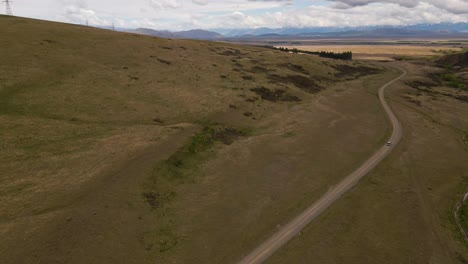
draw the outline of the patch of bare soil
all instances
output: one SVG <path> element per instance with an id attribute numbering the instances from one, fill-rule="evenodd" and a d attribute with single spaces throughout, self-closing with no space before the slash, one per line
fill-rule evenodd
<path id="1" fill-rule="evenodd" d="M 262 98 L 262 99 L 274 102 L 282 101 L 285 102 L 297 102 L 302 100 L 296 96 L 286 93 L 286 91 L 279 89 L 277 89 L 273 91 L 269 89 L 262 86 L 263 87 L 259 87 L 251 89 L 250 90 L 254 92 Z"/>
<path id="2" fill-rule="evenodd" d="M 292 84 L 308 93 L 316 93 L 321 91 L 323 89 L 311 78 L 299 75 L 289 75 L 283 76 L 275 74 L 270 74 L 272 75 L 268 75 L 268 77 L 272 83 L 273 83 L 277 82 L 285 84 Z"/>

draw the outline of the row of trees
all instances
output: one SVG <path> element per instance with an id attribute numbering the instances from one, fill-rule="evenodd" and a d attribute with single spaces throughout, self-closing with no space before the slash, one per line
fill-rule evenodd
<path id="1" fill-rule="evenodd" d="M 331 58 L 336 59 L 348 60 L 352 60 L 352 52 L 350 51 L 340 53 L 336 52 L 320 51 L 312 51 L 300 50 L 296 48 L 291 49 L 282 47 L 277 48 L 273 46 L 273 50 L 274 49 L 286 52 L 298 53 L 311 54 L 318 55 L 321 57 Z"/>

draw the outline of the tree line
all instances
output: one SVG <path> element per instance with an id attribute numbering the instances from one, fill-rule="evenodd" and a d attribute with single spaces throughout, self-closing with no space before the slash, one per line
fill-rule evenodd
<path id="1" fill-rule="evenodd" d="M 297 54 L 297 53 L 312 54 L 317 55 L 321 57 L 323 57 L 335 59 L 348 60 L 352 60 L 353 55 L 351 51 L 341 52 L 342 53 L 337 52 L 321 51 L 312 51 L 300 50 L 296 48 L 288 49 L 290 48 L 280 47 L 278 48 L 269 46 L 269 48 L 282 51 L 285 52 L 291 52 Z"/>

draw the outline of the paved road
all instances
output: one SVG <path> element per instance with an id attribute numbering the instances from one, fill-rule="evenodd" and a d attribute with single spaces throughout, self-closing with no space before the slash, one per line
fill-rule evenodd
<path id="1" fill-rule="evenodd" d="M 283 227 L 276 233 L 238 263 L 241 264 L 255 264 L 263 262 L 273 254 L 282 246 L 295 236 L 306 226 L 346 192 L 352 188 L 359 180 L 369 172 L 385 158 L 399 142 L 402 136 L 402 129 L 400 123 L 385 100 L 384 93 L 386 88 L 405 76 L 407 73 L 404 69 L 398 68 L 402 73 L 400 76 L 382 86 L 379 91 L 379 99 L 391 122 L 393 127 L 393 131 L 389 141 L 392 142 L 392 146 L 383 146 L 357 169 L 345 178 L 324 195 L 322 197 L 289 223 Z"/>

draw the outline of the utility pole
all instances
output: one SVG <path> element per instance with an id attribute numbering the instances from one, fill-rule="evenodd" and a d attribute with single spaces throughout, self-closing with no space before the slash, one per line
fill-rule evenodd
<path id="1" fill-rule="evenodd" d="M 13 16 L 13 14 L 10 3 L 13 1 L 7 0 L 2 1 L 6 4 L 6 15 Z"/>

